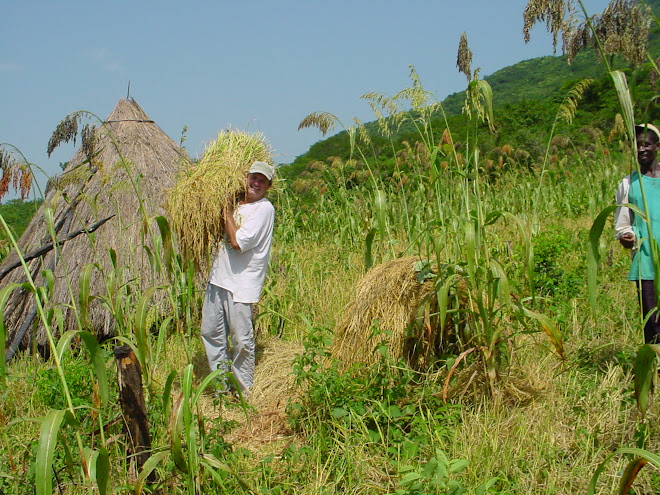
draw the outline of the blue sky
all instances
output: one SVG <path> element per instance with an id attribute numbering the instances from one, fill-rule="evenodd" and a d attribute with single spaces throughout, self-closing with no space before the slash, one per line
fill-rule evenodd
<path id="1" fill-rule="evenodd" d="M 130 94 L 171 138 L 179 142 L 184 125 L 188 127 L 185 144 L 191 156 L 198 156 L 219 131 L 230 127 L 250 132 L 262 132 L 275 151 L 275 163 L 289 163 L 322 137 L 316 129 L 296 130 L 300 121 L 311 112 L 321 110 L 331 112 L 349 126 L 354 116 L 365 122 L 375 119 L 361 95 L 372 91 L 392 95 L 409 85 L 409 65 L 415 66 L 424 87 L 440 99 L 465 88 L 466 80 L 456 69 L 457 46 L 462 32 L 466 32 L 473 55 L 472 68 L 480 67 L 482 77 L 521 60 L 552 54 L 552 41 L 541 24 L 532 31 L 532 43 L 525 45 L 522 34 L 522 16 L 527 0 L 380 1 L 346 0 L 324 1 L 141 1 L 16 0 L 4 3 L 0 45 L 0 143 L 10 143 L 50 175 L 60 172 L 59 163 L 69 160 L 74 150 L 73 145 L 61 147 L 48 159 L 45 147 L 58 122 L 71 112 L 85 109 L 105 119 L 130 86 Z M 586 1 L 589 13 L 601 12 L 608 2 L 604 0 Z"/>

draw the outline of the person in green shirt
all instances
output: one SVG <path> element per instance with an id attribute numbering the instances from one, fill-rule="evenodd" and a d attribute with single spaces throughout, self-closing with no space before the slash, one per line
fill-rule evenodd
<path id="1" fill-rule="evenodd" d="M 635 125 L 637 155 L 641 176 L 636 171 L 625 177 L 618 186 L 616 197 L 618 207 L 615 218 L 615 236 L 623 247 L 632 250 L 632 260 L 628 279 L 637 283 L 638 291 L 642 304 L 642 311 L 645 319 L 648 318 L 644 327 L 645 343 L 660 343 L 660 321 L 656 308 L 657 304 L 654 283 L 655 274 L 651 252 L 647 223 L 629 208 L 623 205 L 630 203 L 644 212 L 644 205 L 640 183 L 643 185 L 649 212 L 652 231 L 656 240 L 660 238 L 660 167 L 657 157 L 660 140 L 660 131 L 652 124 Z"/>

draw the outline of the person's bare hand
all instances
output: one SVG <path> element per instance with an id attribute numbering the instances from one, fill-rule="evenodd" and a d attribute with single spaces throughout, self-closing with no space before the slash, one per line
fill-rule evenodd
<path id="1" fill-rule="evenodd" d="M 633 233 L 632 232 L 629 232 L 625 233 L 619 237 L 619 241 L 622 246 L 627 249 L 630 249 L 634 247 L 635 243 L 635 237 Z"/>

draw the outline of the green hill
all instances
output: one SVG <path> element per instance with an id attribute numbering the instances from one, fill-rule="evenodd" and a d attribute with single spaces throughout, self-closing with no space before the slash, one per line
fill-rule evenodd
<path id="1" fill-rule="evenodd" d="M 602 136 L 608 136 L 620 107 L 610 78 L 604 65 L 593 50 L 587 50 L 578 54 L 569 66 L 566 56 L 547 56 L 523 61 L 502 69 L 484 78 L 492 88 L 496 132 L 491 134 L 484 125 L 479 137 L 482 153 L 486 154 L 494 147 L 510 144 L 516 149 L 524 149 L 535 160 L 545 152 L 546 144 L 559 106 L 575 83 L 587 79 L 594 81 L 582 97 L 573 125 L 561 125 L 555 131 L 573 136 L 576 144 L 585 144 L 587 138 L 579 132 L 587 125 Z M 292 181 L 316 162 L 327 162 L 336 156 L 346 161 L 351 156 L 348 133 L 343 131 L 313 144 L 308 151 L 280 169 L 281 176 Z M 618 58 L 611 61 L 613 66 L 626 72 L 636 107 L 636 116 L 639 121 L 655 121 L 660 119 L 660 111 L 654 100 L 655 90 L 649 80 L 650 64 L 640 69 L 633 69 Z M 373 142 L 373 154 L 379 157 L 386 173 L 392 169 L 393 149 L 400 149 L 404 141 L 414 144 L 419 137 L 412 125 L 402 125 L 390 142 L 378 134 L 376 122 L 365 124 Z M 447 96 L 441 103 L 454 139 L 460 140 L 466 131 L 466 119 L 461 112 L 466 95 L 464 91 Z M 655 57 L 660 54 L 660 29 L 656 26 L 652 32 L 649 42 L 650 52 Z M 439 114 L 432 124 L 434 135 L 439 139 L 447 125 Z M 660 9 L 660 1 L 654 0 L 649 4 L 657 14 Z"/>

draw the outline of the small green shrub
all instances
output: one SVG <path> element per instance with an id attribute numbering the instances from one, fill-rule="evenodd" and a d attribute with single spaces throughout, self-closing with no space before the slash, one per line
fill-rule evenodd
<path id="1" fill-rule="evenodd" d="M 546 295 L 570 299 L 577 296 L 583 283 L 583 279 L 579 274 L 577 269 L 569 265 L 571 260 L 577 258 L 582 259 L 584 248 L 577 243 L 572 231 L 555 227 L 539 233 L 534 239 L 534 267 L 536 287 L 542 295 Z"/>

